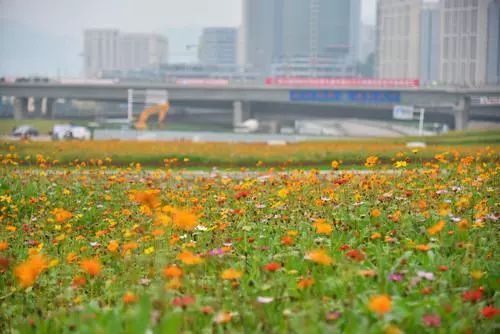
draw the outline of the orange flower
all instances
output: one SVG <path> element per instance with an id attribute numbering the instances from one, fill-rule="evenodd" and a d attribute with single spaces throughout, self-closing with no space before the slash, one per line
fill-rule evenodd
<path id="1" fill-rule="evenodd" d="M 196 255 L 189 251 L 182 251 L 179 255 L 178 253 L 177 259 L 183 262 L 184 264 L 189 265 L 194 265 L 199 264 L 203 262 L 203 260 L 200 256 Z"/>
<path id="2" fill-rule="evenodd" d="M 225 280 L 237 280 L 242 277 L 243 273 L 240 271 L 231 268 L 224 270 L 221 274 L 221 278 Z"/>
<path id="3" fill-rule="evenodd" d="M 281 238 L 281 244 L 286 245 L 284 246 L 288 246 L 293 245 L 294 241 L 293 237 L 292 236 L 286 235 Z"/>
<path id="4" fill-rule="evenodd" d="M 300 289 L 305 289 L 313 285 L 314 284 L 314 280 L 311 278 L 301 278 L 297 284 L 297 287 Z"/>
<path id="5" fill-rule="evenodd" d="M 441 231 L 444 227 L 445 225 L 445 221 L 441 220 L 438 223 L 427 229 L 427 232 L 431 235 L 435 235 Z"/>
<path id="6" fill-rule="evenodd" d="M 333 228 L 330 224 L 320 221 L 318 221 L 313 224 L 313 225 L 316 229 L 316 233 L 320 234 L 324 234 L 328 235 L 332 233 Z"/>
<path id="7" fill-rule="evenodd" d="M 380 315 L 382 315 L 390 311 L 392 307 L 392 302 L 390 296 L 383 294 L 385 295 L 376 295 L 371 297 L 368 306 L 370 310 Z"/>
<path id="8" fill-rule="evenodd" d="M 371 216 L 375 218 L 380 216 L 381 215 L 381 211 L 377 208 L 373 208 L 371 211 Z"/>
<path id="9" fill-rule="evenodd" d="M 73 217 L 72 213 L 68 211 L 61 208 L 54 208 L 51 213 L 55 216 L 55 220 L 59 223 L 62 223 L 68 220 Z"/>
<path id="10" fill-rule="evenodd" d="M 375 166 L 378 162 L 379 158 L 375 156 L 370 156 L 368 157 L 367 158 L 365 164 L 366 167 L 371 167 Z"/>
<path id="11" fill-rule="evenodd" d="M 128 291 L 124 294 L 123 298 L 123 302 L 126 304 L 129 304 L 137 302 L 138 298 L 133 292 Z"/>
<path id="12" fill-rule="evenodd" d="M 119 245 L 118 241 L 114 240 L 111 240 L 108 245 L 107 248 L 110 252 L 115 253 L 117 250 L 119 246 Z"/>
<path id="13" fill-rule="evenodd" d="M 194 229 L 198 224 L 197 220 L 197 216 L 191 212 L 186 210 L 181 210 L 177 209 L 173 214 L 173 226 L 179 229 L 189 231 Z"/>
<path id="14" fill-rule="evenodd" d="M 123 245 L 123 252 L 127 252 L 135 249 L 138 248 L 139 245 L 135 242 L 130 242 Z"/>
<path id="15" fill-rule="evenodd" d="M 48 262 L 44 255 L 36 254 L 31 256 L 24 262 L 19 265 L 15 268 L 14 273 L 18 281 L 22 287 L 27 287 L 33 285 L 40 273 L 44 271 L 48 266 Z"/>
<path id="16" fill-rule="evenodd" d="M 333 260 L 329 255 L 328 256 L 324 250 L 314 250 L 306 254 L 305 259 L 324 265 L 329 265 L 333 264 Z"/>
<path id="17" fill-rule="evenodd" d="M 129 199 L 133 201 L 137 202 L 147 207 L 152 210 L 158 208 L 161 204 L 159 197 L 160 190 L 156 189 L 151 189 L 142 191 L 135 190 L 130 192 Z"/>
<path id="18" fill-rule="evenodd" d="M 0 243 L 0 251 L 4 251 L 4 250 L 8 249 L 9 245 L 8 242 L 4 241 L 3 241 L 1 242 Z"/>
<path id="19" fill-rule="evenodd" d="M 420 245 L 416 245 L 415 248 L 416 249 L 423 252 L 429 251 L 431 248 L 431 246 L 424 244 L 418 244 Z"/>
<path id="20" fill-rule="evenodd" d="M 183 270 L 176 266 L 168 266 L 163 269 L 163 272 L 164 276 L 171 278 L 178 278 L 182 276 L 183 274 Z"/>
<path id="21" fill-rule="evenodd" d="M 72 286 L 73 288 L 77 288 L 86 284 L 86 280 L 85 277 L 81 276 L 75 276 L 72 281 Z"/>
<path id="22" fill-rule="evenodd" d="M 102 268 L 102 266 L 98 259 L 83 259 L 80 264 L 80 268 L 87 273 L 92 276 L 95 276 L 99 274 Z"/>
<path id="23" fill-rule="evenodd" d="M 469 225 L 469 223 L 467 219 L 462 219 L 457 225 L 460 230 L 464 230 L 468 229 Z"/>
<path id="24" fill-rule="evenodd" d="M 77 258 L 77 254 L 75 252 L 71 252 L 67 255 L 66 259 L 67 263 L 73 263 Z"/>

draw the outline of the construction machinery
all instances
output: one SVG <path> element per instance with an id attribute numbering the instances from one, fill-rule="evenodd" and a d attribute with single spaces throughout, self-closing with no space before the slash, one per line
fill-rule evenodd
<path id="1" fill-rule="evenodd" d="M 144 109 L 140 115 L 138 120 L 135 124 L 135 128 L 141 130 L 147 129 L 147 120 L 151 115 L 158 114 L 158 124 L 163 125 L 171 105 L 167 102 L 165 103 L 159 104 L 148 107 Z"/>

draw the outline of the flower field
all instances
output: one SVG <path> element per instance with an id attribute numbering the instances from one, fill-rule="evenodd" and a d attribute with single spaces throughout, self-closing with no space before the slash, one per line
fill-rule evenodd
<path id="1" fill-rule="evenodd" d="M 145 170 L 133 163 L 124 167 L 112 165 L 112 159 L 96 156 L 95 160 L 55 162 L 57 150 L 50 156 L 25 151 L 35 146 L 2 145 L 0 172 L 0 332 L 4 333 L 243 333 L 493 333 L 498 330 L 500 300 L 498 292 L 500 268 L 498 255 L 499 183 L 498 151 L 494 148 L 459 148 L 447 152 L 410 150 L 400 146 L 393 147 L 391 152 L 374 146 L 360 156 L 363 172 L 346 171 L 340 158 L 329 162 L 328 171 L 287 169 L 259 171 L 256 175 L 222 173 L 201 176 L 170 169 L 168 159 L 156 170 Z M 385 158 L 391 169 L 379 167 Z"/>

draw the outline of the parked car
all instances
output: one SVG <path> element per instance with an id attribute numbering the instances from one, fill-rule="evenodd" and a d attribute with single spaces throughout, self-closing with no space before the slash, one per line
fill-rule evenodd
<path id="1" fill-rule="evenodd" d="M 81 140 L 91 140 L 91 133 L 88 128 L 81 126 L 76 126 L 69 124 L 60 124 L 58 125 L 54 125 L 52 132 L 52 140 L 70 140 L 74 139 Z"/>
<path id="2" fill-rule="evenodd" d="M 33 127 L 29 125 L 20 125 L 22 126 L 15 127 L 12 132 L 12 136 L 17 137 L 25 137 L 23 138 L 29 137 L 38 136 L 39 134 L 38 130 Z"/>

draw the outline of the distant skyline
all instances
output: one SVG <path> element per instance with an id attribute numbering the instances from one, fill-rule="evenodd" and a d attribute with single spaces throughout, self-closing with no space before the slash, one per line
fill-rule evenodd
<path id="1" fill-rule="evenodd" d="M 76 76 L 81 75 L 82 68 L 81 59 L 83 30 L 89 28 L 114 28 L 129 32 L 155 32 L 166 36 L 170 43 L 170 62 L 195 62 L 197 53 L 195 49 L 186 50 L 186 45 L 197 44 L 202 27 L 218 26 L 239 27 L 241 23 L 242 1 L 238 0 L 87 0 L 0 0 L 0 75 L 31 75 L 29 74 Z M 375 0 L 363 0 L 363 22 L 372 24 L 375 22 Z M 39 38 L 50 40 L 46 44 L 51 46 L 60 42 L 66 44 L 68 49 L 57 48 L 52 56 L 51 50 L 45 49 Z M 40 59 L 35 59 L 36 55 L 26 55 L 30 42 L 37 47 L 33 49 L 39 56 L 48 58 L 46 64 Z"/>

